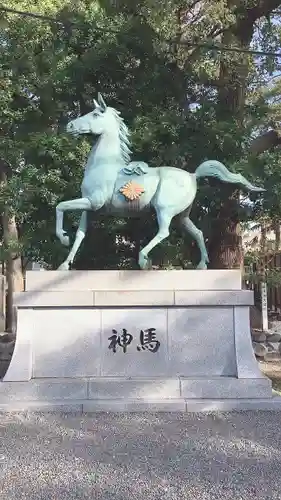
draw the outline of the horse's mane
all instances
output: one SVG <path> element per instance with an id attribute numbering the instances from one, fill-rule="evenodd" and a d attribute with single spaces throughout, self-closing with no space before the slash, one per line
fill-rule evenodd
<path id="1" fill-rule="evenodd" d="M 124 122 L 123 118 L 120 116 L 120 112 L 119 112 L 113 108 L 111 108 L 114 116 L 116 119 L 119 126 L 119 135 L 121 152 L 122 158 L 126 164 L 130 163 L 130 159 L 132 151 L 130 150 L 131 142 L 129 138 L 130 133 L 128 128 Z"/>

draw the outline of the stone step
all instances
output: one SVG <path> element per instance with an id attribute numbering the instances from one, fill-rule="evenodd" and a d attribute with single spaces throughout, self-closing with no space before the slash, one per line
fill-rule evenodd
<path id="1" fill-rule="evenodd" d="M 131 400 L 150 401 L 164 401 L 184 399 L 211 399 L 262 398 L 271 397 L 271 381 L 263 375 L 259 378 L 248 378 L 240 379 L 232 377 L 204 377 L 198 378 L 194 377 L 152 378 L 133 378 L 111 377 L 77 378 L 35 379 L 25 382 L 0 382 L 0 404 L 28 401 L 37 401 L 78 400 L 113 400 L 117 399 L 123 401 Z"/>
<path id="2" fill-rule="evenodd" d="M 64 400 L 52 401 L 44 401 L 30 402 L 30 401 L 0 404 L 0 412 L 19 412 L 23 411 L 39 413 L 67 413 L 76 414 L 106 412 L 120 412 L 124 413 L 137 412 L 163 412 L 167 413 L 172 412 L 215 412 L 220 411 L 224 412 L 235 411 L 258 410 L 267 411 L 281 411 L 281 396 L 274 396 L 270 398 L 250 399 L 211 399 L 191 400 L 185 399 L 154 401 L 145 402 L 137 400 L 124 401 L 120 400 L 96 400 L 94 401 L 84 400 L 62 401 Z"/>

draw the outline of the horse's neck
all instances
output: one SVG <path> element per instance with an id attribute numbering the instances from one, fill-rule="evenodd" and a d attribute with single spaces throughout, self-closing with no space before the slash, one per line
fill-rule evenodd
<path id="1" fill-rule="evenodd" d="M 97 142 L 93 147 L 90 153 L 86 166 L 85 173 L 89 173 L 89 171 L 100 168 L 106 170 L 107 166 L 111 169 L 112 173 L 116 168 L 116 172 L 125 165 L 125 163 L 122 157 L 120 142 L 118 137 L 114 137 L 110 138 L 104 135 L 102 135 Z"/>

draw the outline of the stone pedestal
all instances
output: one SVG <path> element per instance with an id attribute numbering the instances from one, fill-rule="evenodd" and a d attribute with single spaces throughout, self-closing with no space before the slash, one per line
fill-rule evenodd
<path id="1" fill-rule="evenodd" d="M 10 366 L 0 386 L 0 409 L 19 409 L 95 411 L 178 411 L 223 409 L 272 408 L 279 402 L 272 397 L 271 382 L 261 374 L 253 352 L 249 326 L 249 307 L 253 302 L 252 292 L 241 290 L 241 276 L 239 271 L 207 271 L 73 271 L 27 272 L 25 292 L 17 294 L 15 298 L 18 311 L 18 322 L 16 346 Z"/>

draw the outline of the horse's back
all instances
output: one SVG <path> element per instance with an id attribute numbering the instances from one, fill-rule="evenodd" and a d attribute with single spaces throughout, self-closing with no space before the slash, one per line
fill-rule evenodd
<path id="1" fill-rule="evenodd" d="M 131 174 L 126 174 L 123 170 L 119 172 L 116 180 L 113 194 L 108 209 L 121 214 L 128 215 L 133 212 L 138 212 L 150 209 L 151 207 L 151 202 L 157 190 L 160 179 L 159 173 L 159 169 L 150 167 L 147 173 L 141 174 L 139 171 Z"/>
<path id="2" fill-rule="evenodd" d="M 106 209 L 118 214 L 127 215 L 151 209 L 153 207 L 157 210 L 167 209 L 176 215 L 184 210 L 193 203 L 197 189 L 197 184 L 195 175 L 174 167 L 164 166 L 157 168 L 149 168 L 145 174 L 140 174 L 140 171 L 127 175 L 124 171 L 120 171 L 117 177 L 112 198 L 110 203 Z"/>

